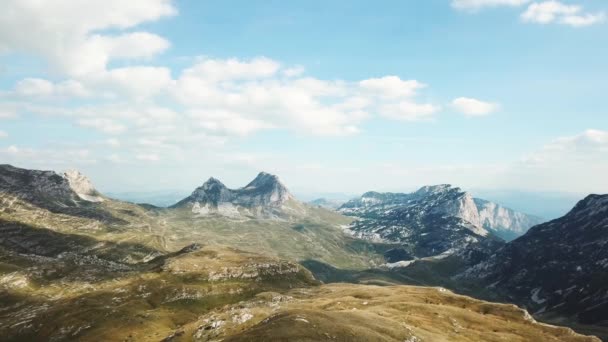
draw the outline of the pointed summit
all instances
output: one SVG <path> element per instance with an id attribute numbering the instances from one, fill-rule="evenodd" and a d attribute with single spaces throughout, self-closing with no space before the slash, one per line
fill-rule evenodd
<path id="1" fill-rule="evenodd" d="M 211 177 L 198 189 L 203 189 L 208 190 L 217 188 L 218 189 L 227 188 L 221 181 L 213 177 Z"/>
<path id="2" fill-rule="evenodd" d="M 263 205 L 271 205 L 276 206 L 280 205 L 293 197 L 285 186 L 282 184 L 277 176 L 266 172 L 260 172 L 247 186 L 239 190 L 244 194 L 257 197 Z"/>

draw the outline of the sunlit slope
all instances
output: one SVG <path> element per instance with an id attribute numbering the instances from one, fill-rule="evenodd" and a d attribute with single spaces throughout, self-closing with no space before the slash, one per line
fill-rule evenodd
<path id="1" fill-rule="evenodd" d="M 173 332 L 174 341 L 205 341 L 212 340 L 235 341 L 539 341 L 600 341 L 596 338 L 579 335 L 568 328 L 556 327 L 538 323 L 525 311 L 513 305 L 489 303 L 454 294 L 442 288 L 399 286 L 382 287 L 358 285 L 336 284 L 317 287 L 293 290 L 285 294 L 271 293 L 258 294 L 254 299 L 207 313 L 195 321 Z"/>

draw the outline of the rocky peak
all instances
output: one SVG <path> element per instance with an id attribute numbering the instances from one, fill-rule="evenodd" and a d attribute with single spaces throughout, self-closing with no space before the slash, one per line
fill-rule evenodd
<path id="1" fill-rule="evenodd" d="M 285 186 L 282 184 L 277 176 L 264 172 L 260 172 L 252 181 L 243 188 L 239 189 L 241 193 L 251 196 L 259 196 L 266 205 L 273 204 L 282 204 L 293 197 Z"/>
<path id="2" fill-rule="evenodd" d="M 206 215 L 216 213 L 226 216 L 232 216 L 237 217 L 242 215 L 265 216 L 270 212 L 274 212 L 282 207 L 282 205 L 293 197 L 277 176 L 264 172 L 260 172 L 255 178 L 244 187 L 236 189 L 229 189 L 220 181 L 212 177 L 200 187 L 195 190 L 192 194 L 172 207 L 191 207 L 193 212 Z"/>
<path id="3" fill-rule="evenodd" d="M 426 196 L 430 195 L 443 193 L 452 191 L 455 192 L 461 192 L 460 188 L 454 187 L 453 187 L 449 184 L 442 184 L 438 185 L 424 186 L 415 192 L 416 195 L 421 196 Z"/>
<path id="4" fill-rule="evenodd" d="M 100 193 L 96 190 L 89 178 L 84 175 L 77 170 L 69 170 L 63 173 L 63 177 L 67 180 L 70 187 L 80 198 L 92 202 L 101 202 L 104 200 Z"/>

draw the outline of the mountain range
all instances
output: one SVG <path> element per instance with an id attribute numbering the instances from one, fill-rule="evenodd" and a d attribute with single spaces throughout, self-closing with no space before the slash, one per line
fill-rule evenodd
<path id="1" fill-rule="evenodd" d="M 527 311 L 512 304 L 497 304 L 456 294 L 461 292 L 475 297 L 515 303 L 531 310 L 536 318 L 603 336 L 607 332 L 606 287 L 607 196 L 594 195 L 584 199 L 566 217 L 537 225 L 513 241 L 503 242 L 498 233 L 522 234 L 538 219 L 474 197 L 458 188 L 447 185 L 428 186 L 410 194 L 369 192 L 333 211 L 298 201 L 276 176 L 262 172 L 243 188 L 230 189 L 213 177 L 173 206 L 165 208 L 116 200 L 100 193 L 86 177 L 75 170 L 64 173 L 23 169 L 0 164 L 0 333 L 6 341 L 41 340 L 66 341 L 130 340 L 137 341 L 249 340 L 456 341 L 599 341 L 594 337 L 580 335 L 567 328 L 538 323 Z M 321 284 L 335 280 L 354 284 Z"/>
<path id="2" fill-rule="evenodd" d="M 524 233 L 533 225 L 542 221 L 540 218 L 520 213 L 485 200 L 473 198 L 471 194 L 451 185 L 424 186 L 414 193 L 389 193 L 367 192 L 359 198 L 347 202 L 337 209 L 342 214 L 358 218 L 350 225 L 349 230 L 354 236 L 375 241 L 387 242 L 399 244 L 406 248 L 412 257 L 425 257 L 452 254 L 472 244 L 484 243 L 496 246 L 502 238 L 506 240 Z"/>

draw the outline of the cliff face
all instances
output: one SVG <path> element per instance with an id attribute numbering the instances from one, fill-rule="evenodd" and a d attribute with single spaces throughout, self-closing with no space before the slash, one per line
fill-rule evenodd
<path id="1" fill-rule="evenodd" d="M 495 233 L 506 240 L 511 240 L 522 235 L 531 227 L 543 222 L 542 218 L 518 212 L 508 208 L 503 207 L 495 203 L 480 199 L 475 199 L 475 203 L 478 209 L 480 222 L 480 225 L 486 229 Z"/>

